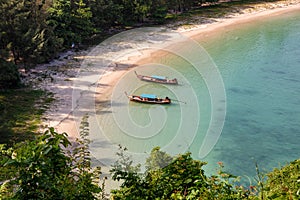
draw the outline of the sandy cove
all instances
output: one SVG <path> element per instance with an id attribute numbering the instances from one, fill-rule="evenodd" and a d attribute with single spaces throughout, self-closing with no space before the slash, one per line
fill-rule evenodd
<path id="1" fill-rule="evenodd" d="M 49 127 L 53 127 L 59 132 L 67 132 L 71 140 L 79 137 L 79 126 L 83 115 L 87 113 L 95 113 L 104 109 L 109 110 L 111 103 L 111 98 L 114 87 L 123 76 L 130 70 L 137 66 L 149 63 L 154 59 L 162 56 L 164 52 L 159 50 L 150 50 L 122 52 L 123 57 L 99 62 L 99 58 L 103 59 L 108 54 L 110 58 L 114 58 L 113 54 L 119 50 L 102 44 L 85 51 L 75 52 L 70 51 L 60 57 L 61 58 L 46 65 L 41 65 L 32 71 L 36 72 L 48 74 L 50 78 L 34 84 L 39 88 L 45 89 L 53 93 L 56 100 L 50 110 L 45 113 L 44 124 L 43 128 Z M 224 30 L 250 21 L 254 21 L 262 17 L 267 17 L 279 15 L 296 10 L 300 10 L 300 0 L 290 0 L 254 5 L 256 7 L 239 10 L 239 12 L 223 18 L 216 18 L 203 22 L 203 18 L 194 21 L 192 25 L 185 26 L 186 22 L 179 22 L 176 24 L 166 25 L 169 31 L 179 33 L 187 37 L 199 40 L 203 39 L 207 39 L 212 35 Z M 112 150 L 108 146 L 107 149 L 100 150 L 107 158 L 111 157 Z M 79 100 L 86 97 L 89 98 L 86 104 L 79 104 Z M 108 183 L 109 189 L 115 187 L 119 184 L 112 183 Z M 103 168 L 104 174 L 108 175 L 108 169 Z M 78 107 L 83 108 L 81 112 L 75 112 Z M 128 44 L 121 43 L 120 50 Z M 92 66 L 98 66 L 101 65 L 105 67 L 100 69 Z M 163 42 L 163 37 L 158 42 Z M 153 35 L 154 40 L 157 36 Z M 88 105 L 92 102 L 94 105 Z M 92 90 L 93 94 L 89 95 Z"/>
<path id="2" fill-rule="evenodd" d="M 296 0 L 294 1 L 288 1 L 278 2 L 278 4 L 271 3 L 261 4 L 257 5 L 256 8 L 242 10 L 243 14 L 237 14 L 228 18 L 216 18 L 216 22 L 190 26 L 188 28 L 183 26 L 178 27 L 175 31 L 188 37 L 193 39 L 200 40 L 204 40 L 214 34 L 218 34 L 218 32 L 238 25 L 257 20 L 262 17 L 270 17 L 296 10 L 300 10 L 300 0 Z M 110 101 L 112 93 L 117 82 L 127 73 L 134 67 L 150 63 L 157 58 L 162 57 L 166 52 L 159 50 L 156 51 L 151 50 L 147 51 L 143 51 L 143 55 L 132 56 L 127 60 L 123 60 L 121 64 L 129 66 L 127 67 L 123 67 L 120 71 L 117 65 L 113 68 L 98 81 L 105 86 L 97 88 L 97 94 L 96 98 L 97 102 L 104 102 L 98 107 L 106 107 L 110 105 L 109 101 Z"/>
<path id="3" fill-rule="evenodd" d="M 47 65 L 36 67 L 40 71 L 46 71 L 53 70 L 53 66 L 60 65 L 70 66 L 64 69 L 68 71 L 67 74 L 57 73 L 50 78 L 54 79 L 50 82 L 39 83 L 39 87 L 54 93 L 54 96 L 57 100 L 49 111 L 46 112 L 45 116 L 44 125 L 47 127 L 54 127 L 59 132 L 66 132 L 72 140 L 73 139 L 79 137 L 78 128 L 78 120 L 73 117 L 72 98 L 74 86 L 74 80 L 76 80 L 76 73 L 78 73 L 80 69 L 80 63 L 85 59 L 88 54 L 89 50 L 72 53 L 67 54 L 65 62 L 54 62 Z M 205 39 L 215 33 L 216 34 L 220 31 L 251 21 L 256 20 L 262 17 L 267 17 L 274 16 L 295 10 L 300 10 L 300 0 L 290 0 L 286 1 L 282 1 L 269 3 L 258 4 L 251 8 L 242 9 L 237 13 L 231 13 L 230 16 L 203 21 L 203 19 L 199 20 L 199 25 L 196 19 L 193 25 L 180 25 L 187 22 L 179 22 L 176 24 L 166 26 L 173 31 L 178 32 L 188 37 L 197 39 L 198 40 Z M 101 103 L 97 105 L 98 109 L 102 107 L 106 107 L 109 103 L 114 86 L 121 77 L 132 67 L 148 63 L 154 58 L 162 56 L 162 51 L 145 51 L 141 54 L 131 55 L 120 61 L 110 64 L 105 71 L 97 84 L 98 86 L 95 90 L 98 95 L 96 97 L 96 101 Z M 120 68 L 117 63 L 122 63 Z"/>
<path id="4" fill-rule="evenodd" d="M 257 20 L 262 17 L 270 17 L 280 15 L 291 11 L 298 10 L 300 11 L 300 0 L 296 0 L 294 1 L 284 1 L 276 3 L 272 3 L 258 4 L 255 8 L 242 10 L 243 14 L 238 14 L 230 16 L 230 18 L 216 18 L 216 22 L 209 23 L 189 26 L 187 27 L 183 26 L 176 29 L 176 31 L 190 38 L 199 40 L 208 38 L 215 33 L 216 35 L 220 31 L 242 24 L 252 21 Z M 107 74 L 102 77 L 100 81 L 103 84 L 107 85 L 106 87 L 98 88 L 98 92 L 99 92 L 105 95 L 97 96 L 98 101 L 99 100 L 105 101 L 109 100 L 114 87 L 114 86 L 121 77 L 129 71 L 131 67 L 134 67 L 145 64 L 150 63 L 153 58 L 159 57 L 163 56 L 164 52 L 157 50 L 159 51 L 152 51 L 144 52 L 142 56 L 138 56 L 132 57 L 128 60 L 124 62 L 130 67 L 120 70 L 114 70 Z"/>

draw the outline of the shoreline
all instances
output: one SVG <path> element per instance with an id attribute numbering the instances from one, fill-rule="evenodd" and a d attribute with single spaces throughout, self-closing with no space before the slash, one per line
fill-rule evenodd
<path id="1" fill-rule="evenodd" d="M 293 11 L 299 10 L 300 8 L 300 1 L 297 1 L 297 4 L 284 5 L 277 7 L 264 10 L 260 10 L 249 12 L 248 12 L 227 18 L 223 18 L 219 19 L 215 22 L 203 25 L 198 26 L 195 28 L 193 28 L 179 32 L 189 37 L 194 38 L 207 37 L 207 34 L 211 33 L 211 32 L 223 29 L 224 30 L 229 27 L 244 24 L 248 22 L 253 22 L 258 20 L 264 17 L 271 18 L 269 17 L 279 16 L 286 13 Z M 202 35 L 200 37 L 200 34 L 204 34 Z"/>
<path id="2" fill-rule="evenodd" d="M 264 10 L 253 11 L 249 13 L 240 14 L 232 17 L 233 18 L 225 18 L 220 19 L 216 22 L 203 25 L 204 24 L 188 29 L 183 29 L 179 27 L 175 31 L 187 37 L 198 41 L 206 39 L 213 36 L 209 33 L 218 34 L 218 30 L 224 30 L 229 27 L 229 28 L 252 21 L 258 20 L 262 17 L 269 17 L 278 16 L 285 13 L 296 10 L 300 10 L 300 6 L 300 1 L 297 1 L 299 4 L 287 5 L 282 6 L 284 7 L 279 7 L 269 10 L 268 9 Z M 163 56 L 165 52 L 162 50 L 145 50 L 142 55 L 132 56 L 125 61 L 125 65 L 129 66 L 120 70 L 116 70 L 117 67 L 111 69 L 104 75 L 99 79 L 99 84 L 106 86 L 102 87 L 97 87 L 96 93 L 102 95 L 96 95 L 95 99 L 98 102 L 107 102 L 111 100 L 111 96 L 115 86 L 119 79 L 133 68 L 137 68 L 138 66 L 143 65 L 149 63 L 159 57 Z M 104 103 L 99 107 L 105 107 L 109 106 Z"/>
<path id="3" fill-rule="evenodd" d="M 73 56 L 77 61 L 74 63 L 75 67 L 70 70 L 74 73 L 69 77 L 54 77 L 56 81 L 47 86 L 51 92 L 55 93 L 59 99 L 52 109 L 48 111 L 45 115 L 47 117 L 46 126 L 54 127 L 58 133 L 65 132 L 67 133 L 71 141 L 75 141 L 75 139 L 80 137 L 79 133 L 80 115 L 75 114 L 73 108 L 78 106 L 74 104 L 74 90 L 76 90 L 76 84 L 75 84 L 77 77 L 74 76 L 75 72 L 79 72 L 80 66 L 84 65 L 89 66 L 89 63 L 85 63 L 90 54 L 86 51 L 84 55 L 80 54 Z M 121 61 L 115 60 L 109 63 L 103 71 L 95 71 L 91 74 L 99 73 L 97 82 L 92 82 L 87 86 L 88 90 L 93 91 L 96 95 L 90 98 L 97 104 L 88 111 L 91 113 L 95 113 L 100 110 L 108 111 L 111 104 L 111 99 L 114 88 L 118 82 L 127 72 L 140 65 L 146 64 L 157 58 L 162 56 L 163 50 L 152 49 L 148 51 L 129 53 L 126 59 Z M 272 9 L 258 10 L 233 16 L 230 18 L 217 18 L 218 21 L 187 28 L 180 27 L 172 30 L 173 32 L 181 34 L 189 38 L 198 40 L 201 38 L 204 40 L 223 30 L 248 22 L 257 20 L 263 17 L 270 17 L 296 10 L 300 10 L 300 0 L 296 0 L 297 4 L 279 7 Z M 99 148 L 102 156 L 106 159 L 110 158 L 114 158 L 115 152 L 116 149 L 108 145 L 104 147 Z M 103 176 L 109 176 L 109 170 L 107 164 L 106 166 L 98 160 L 95 161 L 98 162 L 102 165 Z M 118 187 L 118 183 L 109 180 L 106 182 L 108 190 L 114 188 Z M 114 49 L 108 49 L 109 53 L 114 53 Z M 95 51 L 96 55 L 100 54 L 103 51 Z M 107 140 L 103 136 L 102 141 Z M 64 80 L 68 78 L 68 82 Z M 86 113 L 78 113 L 82 115 Z M 94 129 L 91 126 L 91 131 Z M 94 62 L 98 65 L 97 61 Z M 84 94 L 79 95 L 84 96 Z"/>
<path id="4" fill-rule="evenodd" d="M 209 22 L 192 26 L 187 28 L 183 27 L 172 28 L 174 32 L 181 34 L 189 38 L 198 40 L 205 39 L 210 36 L 209 33 L 218 34 L 218 30 L 223 30 L 229 27 L 233 27 L 248 22 L 257 20 L 263 17 L 269 17 L 282 14 L 291 11 L 300 9 L 300 0 L 282 1 L 274 3 L 267 3 L 263 5 L 259 4 L 258 8 L 250 11 L 244 10 L 242 14 L 236 14 L 227 18 L 215 18 L 216 22 Z M 59 132 L 66 132 L 72 140 L 79 137 L 78 130 L 76 127 L 76 121 L 72 115 L 72 91 L 74 88 L 72 84 L 76 78 L 72 74 L 71 78 L 67 78 L 68 80 L 66 84 L 64 80 L 47 87 L 46 88 L 58 96 L 60 100 L 50 111 L 45 114 L 49 115 L 44 126 L 53 127 Z M 117 83 L 119 79 L 133 67 L 151 62 L 156 57 L 161 56 L 161 50 L 150 51 L 143 51 L 142 55 L 130 55 L 126 61 L 122 60 L 122 65 L 128 65 L 119 69 L 118 67 L 118 62 L 113 63 L 116 66 L 109 66 L 104 73 L 97 84 L 96 93 L 100 94 L 95 97 L 96 102 L 105 102 L 109 101 L 115 84 Z M 87 51 L 85 51 L 84 55 L 75 55 L 74 58 L 77 62 L 81 60 L 82 62 L 86 57 Z M 72 69 L 73 73 L 79 70 L 79 63 L 75 63 L 76 67 Z M 58 77 L 58 79 L 66 79 L 66 77 Z M 107 105 L 100 105 L 100 107 L 104 107 Z M 269 8 L 270 5 L 274 7 Z M 64 108 L 59 108 L 61 106 Z"/>
<path id="5" fill-rule="evenodd" d="M 295 0 L 293 1 L 285 1 L 266 3 L 262 7 L 259 3 L 258 10 L 245 11 L 241 14 L 237 14 L 228 18 L 215 18 L 216 22 L 210 22 L 203 24 L 199 24 L 188 28 L 180 27 L 173 31 L 192 39 L 202 40 L 210 37 L 210 33 L 217 34 L 218 30 L 223 30 L 229 27 L 237 26 L 237 25 L 257 20 L 263 17 L 269 17 L 282 14 L 291 11 L 300 9 L 300 0 Z M 60 99 L 58 103 L 49 111 L 46 114 L 50 115 L 44 124 L 47 127 L 55 127 L 56 130 L 60 132 L 68 132 L 69 137 L 73 139 L 79 137 L 78 133 L 76 131 L 74 120 L 71 116 L 72 114 L 72 91 L 73 87 L 72 84 L 75 80 L 74 75 L 79 69 L 78 65 L 79 65 L 78 61 L 85 59 L 86 50 L 83 55 L 75 54 L 74 58 L 76 61 L 72 70 L 71 76 L 53 77 L 60 82 L 50 83 L 50 86 L 41 86 L 57 95 Z M 103 95 L 98 95 L 95 99 L 99 102 L 109 101 L 114 86 L 122 76 L 132 68 L 150 62 L 153 58 L 161 56 L 161 50 L 153 50 L 151 51 L 143 51 L 143 55 L 135 55 L 129 56 L 127 60 L 123 61 L 122 64 L 128 65 L 116 70 L 118 63 L 117 61 L 113 67 L 110 66 L 99 80 L 96 90 L 97 93 Z M 40 70 L 47 70 L 48 66 L 44 67 Z M 63 109 L 57 108 L 62 105 L 65 105 Z M 270 9 L 268 5 L 274 6 Z M 58 96 L 63 95 L 63 98 Z M 56 118 L 58 114 L 60 117 Z M 68 79 L 68 81 L 64 80 Z"/>

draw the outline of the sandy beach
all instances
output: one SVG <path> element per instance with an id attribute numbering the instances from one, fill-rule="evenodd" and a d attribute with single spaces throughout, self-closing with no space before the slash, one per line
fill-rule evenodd
<path id="1" fill-rule="evenodd" d="M 251 8 L 241 9 L 239 12 L 223 18 L 217 18 L 204 22 L 200 20 L 197 25 L 197 20 L 193 21 L 194 24 L 189 26 L 177 24 L 172 27 L 168 25 L 171 30 L 191 38 L 198 40 L 204 40 L 221 31 L 251 21 L 257 20 L 262 17 L 267 17 L 279 15 L 294 10 L 300 10 L 300 0 L 289 0 L 287 1 L 281 1 L 274 3 L 269 3 L 257 4 Z M 77 61 L 70 64 L 71 69 L 66 69 L 73 72 L 71 76 L 66 75 L 62 77 L 58 75 L 55 77 L 53 82 L 49 83 L 44 88 L 54 93 L 58 100 L 46 114 L 45 126 L 54 127 L 59 132 L 66 132 L 73 139 L 79 136 L 78 131 L 78 120 L 73 117 L 74 99 L 72 100 L 74 82 L 76 79 L 74 74 L 80 70 L 79 62 L 82 62 L 87 59 L 86 55 L 88 55 L 89 50 L 82 52 L 69 55 Z M 105 72 L 100 72 L 103 74 L 97 83 L 98 87 L 94 88 L 97 94 L 95 98 L 98 103 L 101 102 L 97 107 L 97 109 L 101 109 L 101 107 L 108 107 L 110 99 L 114 86 L 121 77 L 130 69 L 137 66 L 149 63 L 153 58 L 162 56 L 163 51 L 146 51 L 134 53 L 128 56 L 124 56 L 121 60 L 109 64 Z M 50 69 L 47 67 L 41 69 L 43 70 Z"/>
<path id="2" fill-rule="evenodd" d="M 163 56 L 164 51 L 153 48 L 149 50 L 147 45 L 155 44 L 166 45 L 172 40 L 172 35 L 165 41 L 165 35 L 154 35 L 149 36 L 152 41 L 141 47 L 143 38 L 136 38 L 136 41 L 126 41 L 126 37 L 116 46 L 109 45 L 118 43 L 118 38 L 114 39 L 90 49 L 80 52 L 72 52 L 66 56 L 65 55 L 62 63 L 57 62 L 47 65 L 40 66 L 35 70 L 44 71 L 51 71 L 55 65 L 61 65 L 66 66 L 67 72 L 59 73 L 56 72 L 51 75 L 52 80 L 40 83 L 39 87 L 47 90 L 53 93 L 56 100 L 51 109 L 45 112 L 44 127 L 53 127 L 59 132 L 66 132 L 72 140 L 79 137 L 80 126 L 80 122 L 84 114 L 95 115 L 103 110 L 107 113 L 110 109 L 111 103 L 111 97 L 115 86 L 122 77 L 130 70 L 144 64 L 151 63 L 153 59 Z M 203 19 L 195 20 L 192 25 L 186 26 L 184 22 L 174 25 L 168 25 L 164 30 L 177 34 L 200 41 L 205 40 L 221 31 L 246 23 L 257 20 L 263 17 L 270 17 L 283 14 L 295 10 L 300 10 L 300 0 L 288 0 L 269 3 L 258 4 L 251 7 L 241 9 L 236 13 L 232 13 L 226 17 L 210 19 L 203 22 Z M 100 150 L 104 157 L 110 158 L 112 152 L 108 146 Z M 90 127 L 90 131 L 95 131 L 96 127 Z M 142 49 L 136 52 L 135 47 Z M 112 184 L 109 188 L 113 188 L 116 184 Z"/>

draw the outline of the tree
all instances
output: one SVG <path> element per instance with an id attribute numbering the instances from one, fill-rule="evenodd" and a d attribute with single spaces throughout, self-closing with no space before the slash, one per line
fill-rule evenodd
<path id="1" fill-rule="evenodd" d="M 236 177 L 224 172 L 221 164 L 218 175 L 207 177 L 202 168 L 206 163 L 192 159 L 190 152 L 172 158 L 164 152 L 159 151 L 158 146 L 152 150 L 151 155 L 147 160 L 147 171 L 143 174 L 133 170 L 127 170 L 132 168 L 132 162 L 129 162 L 128 157 L 126 157 L 126 167 L 118 162 L 113 167 L 112 171 L 113 175 L 113 179 L 123 181 L 120 189 L 112 191 L 112 195 L 114 199 L 200 199 L 246 199 L 251 195 L 250 191 L 241 187 L 234 187 L 232 181 L 236 179 Z M 164 160 L 165 157 L 169 164 L 165 166 Z M 160 163 L 164 163 L 162 168 L 158 167 Z M 118 154 L 124 157 L 124 152 Z"/>
<path id="2" fill-rule="evenodd" d="M 117 155 L 119 158 L 112 167 L 113 168 L 109 171 L 113 174 L 112 179 L 115 180 L 124 180 L 124 182 L 122 184 L 123 187 L 130 187 L 137 183 L 141 180 L 138 174 L 138 173 L 140 170 L 140 164 L 133 166 L 133 162 L 130 156 L 126 155 L 126 153 L 127 149 L 122 147 L 123 146 L 119 145 L 119 151 L 117 154 Z"/>
<path id="3" fill-rule="evenodd" d="M 92 15 L 93 16 L 91 20 L 92 20 L 93 24 L 98 30 L 98 31 L 107 30 L 112 27 L 120 24 L 123 23 L 124 17 L 123 13 L 122 12 L 123 7 L 119 4 L 118 3 L 114 3 L 113 0 L 91 0 L 88 5 L 91 9 Z"/>
<path id="4" fill-rule="evenodd" d="M 35 1 L 2 0 L 0 3 L 0 12 L 1 10 L 0 22 L 1 34 L 0 32 L 1 47 L 1 57 L 6 60 L 13 56 L 13 60 L 15 64 L 20 62 L 25 63 L 38 63 L 46 61 L 52 58 L 53 56 L 60 47 L 60 42 L 53 34 L 53 30 L 46 25 L 45 1 L 33 0 Z"/>
<path id="5" fill-rule="evenodd" d="M 138 22 L 144 22 L 145 19 L 149 13 L 150 9 L 150 4 L 151 0 L 135 0 L 133 1 L 134 3 L 134 12 L 135 20 Z"/>
<path id="6" fill-rule="evenodd" d="M 173 159 L 170 155 L 165 152 L 161 151 L 160 152 L 160 147 L 154 147 L 151 152 L 149 157 L 146 160 L 146 168 L 147 172 L 154 171 L 165 167 L 171 163 Z"/>
<path id="7" fill-rule="evenodd" d="M 168 6 L 166 1 L 164 0 L 152 0 L 151 3 L 149 14 L 150 19 L 154 20 L 156 23 L 160 23 L 164 22 L 166 16 L 168 12 Z"/>
<path id="8" fill-rule="evenodd" d="M 198 161 L 192 159 L 190 153 L 180 155 L 171 163 L 164 168 L 159 171 L 162 173 L 155 173 L 151 174 L 147 177 L 150 182 L 151 180 L 151 185 L 155 187 L 155 196 L 164 199 L 166 199 L 171 197 L 180 196 L 184 197 L 188 195 L 191 196 L 195 189 L 199 189 L 203 188 L 207 186 L 206 180 L 206 176 L 204 174 L 202 167 L 206 163 Z"/>
<path id="9" fill-rule="evenodd" d="M 18 70 L 16 65 L 10 62 L 5 61 L 4 59 L 0 58 L 0 89 L 16 88 L 17 87 L 20 85 L 20 79 Z"/>
<path id="10" fill-rule="evenodd" d="M 66 47 L 70 47 L 72 43 L 80 43 L 84 39 L 92 34 L 94 30 L 93 25 L 91 21 L 92 13 L 89 8 L 83 0 L 55 0 L 52 6 L 48 10 L 49 17 L 48 15 L 47 22 L 48 26 L 53 27 L 55 33 L 57 37 L 63 41 L 63 43 Z"/>
<path id="11" fill-rule="evenodd" d="M 25 199 L 96 199 L 96 194 L 100 193 L 101 189 L 98 184 L 100 172 L 99 168 L 93 169 L 90 166 L 90 160 L 85 156 L 88 156 L 85 146 L 84 141 L 71 153 L 67 153 L 65 148 L 69 148 L 70 144 L 65 133 L 61 134 L 56 133 L 52 127 L 35 140 L 30 142 L 20 143 L 12 148 L 5 149 L 2 145 L 0 161 L 1 171 L 12 171 L 11 176 L 6 178 L 0 189 L 0 198 Z"/>

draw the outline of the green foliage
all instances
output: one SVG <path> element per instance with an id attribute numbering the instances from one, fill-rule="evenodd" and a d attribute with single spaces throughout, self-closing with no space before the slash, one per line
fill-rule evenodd
<path id="1" fill-rule="evenodd" d="M 54 54 L 60 46 L 58 39 L 54 37 L 51 27 L 47 26 L 45 19 L 46 19 L 45 6 L 45 1 L 41 1 L 37 0 L 31 1 L 6 0 L 2 0 L 0 4 L 0 9 L 1 13 L 0 20 L 0 27 L 1 31 L 0 35 L 0 39 L 2 43 L 0 47 L 1 51 L 1 57 L 5 59 L 10 57 L 12 54 L 15 63 L 21 62 L 26 63 L 38 63 L 46 61 L 52 58 Z"/>
<path id="2" fill-rule="evenodd" d="M 82 0 L 55 0 L 52 6 L 48 10 L 48 15 L 47 22 L 48 26 L 53 27 L 55 32 L 56 36 L 62 40 L 65 46 L 70 47 L 72 43 L 79 43 L 86 37 L 92 34 L 94 30 L 91 21 L 92 14 L 89 7 L 87 7 L 86 3 Z"/>
<path id="3" fill-rule="evenodd" d="M 124 180 L 124 182 L 122 184 L 123 187 L 131 187 L 135 184 L 139 182 L 140 182 L 140 178 L 138 174 L 138 173 L 140 170 L 140 164 L 133 166 L 133 162 L 130 156 L 126 155 L 125 151 L 127 151 L 127 149 L 122 147 L 123 146 L 119 145 L 119 151 L 117 154 L 117 155 L 119 158 L 112 167 L 113 168 L 109 171 L 113 174 L 112 179 L 120 181 L 120 180 Z"/>
<path id="4" fill-rule="evenodd" d="M 154 147 L 151 152 L 149 157 L 146 160 L 146 171 L 148 172 L 157 170 L 167 166 L 168 165 L 172 162 L 173 158 L 168 154 L 166 152 L 160 151 L 160 147 Z"/>
<path id="5" fill-rule="evenodd" d="M 25 67 L 39 63 L 46 62 L 54 58 L 58 53 L 66 48 L 70 48 L 73 43 L 77 44 L 89 41 L 96 41 L 95 38 L 103 38 L 106 34 L 110 34 L 122 30 L 128 26 L 135 26 L 143 24 L 161 24 L 172 18 L 175 19 L 179 16 L 189 20 L 187 15 L 194 13 L 202 14 L 206 17 L 224 16 L 224 13 L 231 12 L 231 5 L 242 4 L 246 4 L 250 1 L 242 2 L 222 2 L 223 6 L 219 4 L 212 9 L 200 7 L 202 4 L 211 5 L 215 4 L 218 0 L 178 0 L 174 1 L 158 0 L 75 0 L 55 0 L 51 1 L 39 0 L 28 1 L 10 0 L 0 0 L 0 10 L 1 14 L 0 19 L 0 58 L 13 61 L 17 64 L 26 64 Z"/>
<path id="6" fill-rule="evenodd" d="M 163 23 L 165 20 L 168 12 L 168 8 L 167 1 L 163 0 L 152 0 L 151 3 L 149 14 L 149 18 L 155 22 L 158 23 Z"/>
<path id="7" fill-rule="evenodd" d="M 91 19 L 95 27 L 98 31 L 107 30 L 111 28 L 112 27 L 119 25 L 124 22 L 125 16 L 123 16 L 122 12 L 123 6 L 117 3 L 116 3 L 112 0 L 91 0 L 89 4 L 93 16 L 92 19 Z"/>
<path id="8" fill-rule="evenodd" d="M 272 172 L 268 174 L 268 178 L 266 182 L 262 182 L 262 176 L 258 171 L 259 179 L 262 185 L 260 193 L 264 193 L 264 195 L 259 194 L 255 186 L 252 186 L 248 189 L 238 185 L 238 178 L 224 171 L 224 165 L 220 162 L 218 163 L 220 168 L 216 175 L 206 176 L 202 168 L 206 163 L 192 159 L 191 154 L 187 153 L 173 157 L 159 150 L 159 146 L 153 149 L 150 156 L 147 160 L 147 169 L 145 173 L 140 173 L 140 165 L 134 166 L 132 160 L 126 153 L 126 148 L 120 147 L 119 158 L 112 169 L 113 179 L 122 181 L 121 187 L 111 193 L 113 199 L 194 199 L 215 200 L 232 199 L 299 199 L 299 176 L 300 160 L 296 160 L 281 169 L 276 169 Z M 88 135 L 88 116 L 85 116 L 82 121 L 80 135 L 83 139 L 77 141 L 77 146 L 74 150 L 69 148 L 70 143 L 65 134 L 58 134 L 51 128 L 32 142 L 26 142 L 20 143 L 11 148 L 6 148 L 5 145 L 0 145 L 0 165 L 1 169 L 0 194 L 0 199 L 89 199 L 104 198 L 103 191 L 99 185 L 100 181 L 100 167 L 95 168 L 91 168 Z M 166 158 L 166 162 L 162 161 Z"/>
<path id="9" fill-rule="evenodd" d="M 79 180 L 77 184 L 77 189 L 79 192 L 77 196 L 74 196 L 74 199 L 95 199 L 103 195 L 100 193 L 104 191 L 104 188 L 100 188 L 100 183 L 101 167 L 99 166 L 95 167 L 91 167 L 91 155 L 89 150 L 89 146 L 90 140 L 87 138 L 89 134 L 89 130 L 88 115 L 85 115 L 82 119 L 80 129 L 80 139 L 76 138 L 76 143 L 77 147 L 73 150 L 71 155 L 69 156 L 72 160 L 73 166 L 74 178 Z"/>
<path id="10" fill-rule="evenodd" d="M 203 194 L 200 196 L 206 199 L 255 199 L 256 191 L 254 186 L 252 186 L 248 189 L 239 184 L 239 177 L 236 176 L 231 174 L 224 171 L 224 167 L 222 162 L 218 162 L 219 166 L 219 169 L 216 175 L 213 175 L 207 179 L 207 182 L 208 186 L 205 190 Z"/>
<path id="11" fill-rule="evenodd" d="M 129 161 L 123 150 L 118 156 L 125 157 L 127 167 L 121 167 L 119 160 L 113 167 L 112 173 L 114 180 L 122 180 L 123 182 L 119 190 L 112 191 L 112 195 L 114 199 L 201 199 L 245 199 L 253 195 L 250 191 L 241 187 L 235 187 L 233 184 L 237 177 L 224 172 L 222 164 L 220 166 L 220 170 L 217 175 L 209 177 L 206 176 L 202 168 L 206 163 L 192 159 L 191 154 L 188 153 L 172 158 L 164 152 L 159 151 L 158 146 L 152 150 L 151 155 L 147 160 L 147 170 L 145 174 L 140 174 L 134 170 L 130 170 L 132 162 Z M 162 158 L 166 158 L 166 163 L 170 163 L 162 168 L 158 167 L 162 163 Z"/>
<path id="12" fill-rule="evenodd" d="M 71 144 L 67 138 L 66 133 L 60 134 L 56 133 L 52 127 L 32 142 L 19 143 L 12 148 L 7 149 L 1 148 L 1 160 L 0 158 L 1 170 L 9 171 L 13 171 L 0 188 L 0 197 L 7 199 L 64 199 L 96 199 L 96 194 L 100 193 L 101 189 L 98 184 L 100 172 L 100 168 L 92 169 L 90 166 L 89 153 L 86 151 L 87 147 L 84 140 L 74 151 L 68 153 L 66 150 Z"/>
<path id="13" fill-rule="evenodd" d="M 264 185 L 264 189 L 263 192 L 266 199 L 300 199 L 300 159 L 294 161 L 280 169 L 275 169 L 271 172 L 267 174 L 268 179 Z"/>
<path id="14" fill-rule="evenodd" d="M 18 69 L 16 65 L 10 62 L 5 61 L 5 60 L 0 58 L 0 89 L 3 89 L 16 88 L 20 86 L 20 79 Z"/>
<path id="15" fill-rule="evenodd" d="M 125 159 L 121 158 L 114 166 L 112 171 L 114 179 L 124 181 L 120 188 L 111 192 L 114 199 L 202 199 L 206 200 L 243 199 L 299 199 L 300 191 L 300 159 L 296 160 L 281 169 L 276 169 L 267 175 L 268 179 L 265 179 L 265 175 L 260 172 L 257 165 L 257 186 L 251 185 L 248 189 L 239 184 L 239 178 L 224 171 L 223 163 L 219 162 L 219 169 L 216 175 L 206 176 L 202 168 L 205 164 L 204 162 L 193 160 L 190 153 L 183 154 L 172 158 L 164 152 L 160 151 L 159 147 L 155 147 L 152 151 L 150 156 L 146 162 L 147 171 L 143 174 L 135 170 L 127 170 L 132 168 L 132 162 L 124 152 L 124 148 L 118 155 L 122 157 L 126 157 L 126 167 L 120 167 L 119 161 Z M 169 164 L 165 166 L 163 161 L 164 157 Z M 131 172 L 130 177 L 128 172 Z"/>
<path id="16" fill-rule="evenodd" d="M 180 155 L 170 164 L 161 170 L 162 173 L 158 176 L 154 176 L 158 179 L 156 180 L 152 178 L 149 180 L 155 180 L 152 185 L 156 184 L 155 192 L 157 192 L 157 197 L 165 199 L 175 197 L 196 196 L 195 189 L 199 188 L 206 187 L 206 177 L 202 168 L 205 163 L 198 161 L 192 159 L 190 153 Z M 200 195 L 201 191 L 198 192 Z"/>
<path id="17" fill-rule="evenodd" d="M 10 146 L 17 142 L 23 141 L 27 139 L 33 139 L 35 134 L 37 130 L 40 126 L 41 121 L 40 120 L 45 110 L 49 108 L 49 104 L 54 100 L 52 94 L 39 90 L 31 90 L 27 88 L 20 88 L 18 89 L 13 89 L 2 91 L 0 91 L 0 113 L 1 111 L 0 120 L 0 144 L 5 143 Z"/>

